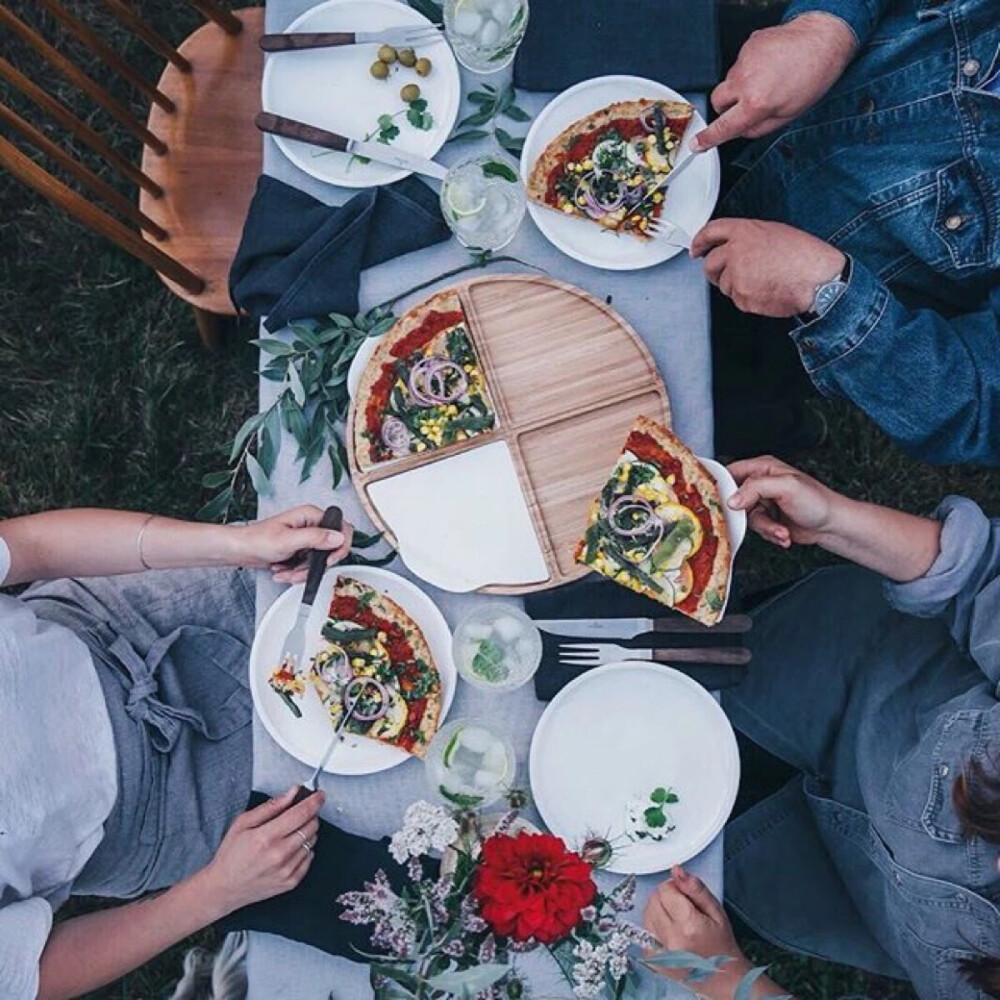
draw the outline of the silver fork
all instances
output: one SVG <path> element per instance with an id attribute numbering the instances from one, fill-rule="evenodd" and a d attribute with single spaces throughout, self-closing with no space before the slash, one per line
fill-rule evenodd
<path id="1" fill-rule="evenodd" d="M 686 249 L 690 249 L 694 237 L 675 222 L 662 217 L 650 217 L 645 232 L 653 239 Z"/>
<path id="2" fill-rule="evenodd" d="M 261 50 L 275 52 L 366 44 L 384 44 L 396 47 L 426 45 L 443 38 L 439 23 L 412 27 L 400 27 L 366 31 L 297 32 L 266 34 L 261 37 L 259 42 Z"/>
<path id="3" fill-rule="evenodd" d="M 750 662 L 751 654 L 748 649 L 740 647 L 697 647 L 646 649 L 631 649 L 612 643 L 560 643 L 558 649 L 559 664 L 570 666 L 594 666 L 621 660 L 643 660 L 668 664 L 672 662 L 683 663 L 743 666 Z"/>

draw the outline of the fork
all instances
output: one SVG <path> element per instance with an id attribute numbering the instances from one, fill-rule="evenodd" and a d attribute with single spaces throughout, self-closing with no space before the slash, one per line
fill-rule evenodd
<path id="1" fill-rule="evenodd" d="M 594 666 L 624 660 L 647 660 L 657 663 L 668 664 L 672 662 L 732 666 L 745 666 L 751 661 L 751 654 L 748 649 L 740 647 L 698 647 L 647 649 L 631 649 L 612 643 L 559 643 L 558 656 L 561 666 Z"/>
<path id="2" fill-rule="evenodd" d="M 690 250 L 693 238 L 685 229 L 671 220 L 660 217 L 650 217 L 645 231 L 652 239 Z"/>
<path id="3" fill-rule="evenodd" d="M 399 47 L 405 47 L 428 44 L 442 37 L 439 23 L 412 27 L 400 27 L 358 32 L 342 31 L 310 33 L 312 32 L 266 34 L 261 37 L 259 43 L 261 49 L 267 52 L 275 52 L 376 43 Z"/>

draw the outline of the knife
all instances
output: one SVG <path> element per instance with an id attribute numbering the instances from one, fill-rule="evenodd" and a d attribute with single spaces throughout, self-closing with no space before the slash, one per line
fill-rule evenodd
<path id="1" fill-rule="evenodd" d="M 268 112 L 260 112 L 254 121 L 258 129 L 264 132 L 297 140 L 333 150 L 350 154 L 443 180 L 448 173 L 447 168 L 427 158 L 393 149 L 384 144 L 355 139 L 327 130 Z"/>
<path id="2" fill-rule="evenodd" d="M 714 626 L 709 627 L 685 618 L 636 618 L 535 620 L 536 626 L 546 632 L 560 636 L 590 638 L 605 641 L 628 640 L 644 633 L 652 632 L 701 635 L 740 634 L 750 631 L 752 627 L 752 619 L 745 615 L 730 615 Z"/>
<path id="3" fill-rule="evenodd" d="M 369 44 L 385 44 L 395 47 L 424 47 L 444 38 L 436 25 L 427 24 L 367 31 L 291 32 L 263 34 L 259 40 L 259 47 L 266 52 L 278 52 Z"/>
<path id="4" fill-rule="evenodd" d="M 289 666 L 292 671 L 296 670 L 303 654 L 305 626 L 326 568 L 326 561 L 329 553 L 324 550 L 314 549 L 308 555 L 308 574 L 296 618 L 285 638 L 281 653 L 280 664 Z M 343 517 L 341 509 L 336 506 L 331 506 L 326 509 L 320 522 L 320 527 L 338 531 L 342 529 Z"/>

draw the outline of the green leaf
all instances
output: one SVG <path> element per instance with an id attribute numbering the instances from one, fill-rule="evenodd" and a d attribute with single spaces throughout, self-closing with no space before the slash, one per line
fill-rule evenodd
<path id="1" fill-rule="evenodd" d="M 446 141 L 452 143 L 459 143 L 476 141 L 485 138 L 489 135 L 488 131 L 481 129 L 472 129 L 454 134 Z"/>
<path id="2" fill-rule="evenodd" d="M 650 807 L 644 810 L 644 818 L 648 826 L 652 828 L 660 828 L 666 826 L 666 817 L 661 807 Z"/>
<path id="3" fill-rule="evenodd" d="M 468 795 L 452 792 L 440 784 L 438 790 L 445 799 L 453 804 L 463 808 L 474 808 L 484 801 L 482 796 Z"/>
<path id="4" fill-rule="evenodd" d="M 498 177 L 512 183 L 516 183 L 518 178 L 514 170 L 507 164 L 497 161 L 488 161 L 482 165 L 483 174 L 488 177 Z"/>
<path id="5" fill-rule="evenodd" d="M 304 457 L 302 469 L 299 480 L 300 484 L 304 483 L 309 479 L 316 464 L 323 455 L 325 443 L 325 434 L 321 432 L 314 437 Z"/>
<path id="6" fill-rule="evenodd" d="M 292 395 L 296 403 L 301 407 L 305 404 L 306 394 L 302 380 L 298 370 L 294 364 L 289 366 L 287 373 L 290 387 Z"/>
<path id="7" fill-rule="evenodd" d="M 523 123 L 531 120 L 531 115 L 519 106 L 515 104 L 511 104 L 504 112 L 506 117 L 516 122 Z"/>
<path id="8" fill-rule="evenodd" d="M 346 315 L 335 313 L 330 313 L 329 317 L 335 325 L 344 330 L 353 328 L 354 324 L 352 319 Z"/>
<path id="9" fill-rule="evenodd" d="M 281 413 L 285 427 L 295 440 L 303 454 L 308 447 L 310 437 L 308 424 L 304 412 L 291 394 L 286 392 L 281 399 Z"/>
<path id="10" fill-rule="evenodd" d="M 284 382 L 286 378 L 284 371 L 272 369 L 266 369 L 260 372 L 261 377 L 272 382 Z"/>
<path id="11" fill-rule="evenodd" d="M 288 356 L 294 354 L 294 349 L 288 344 L 280 340 L 270 338 L 252 339 L 250 343 L 256 345 L 265 353 L 272 356 Z"/>
<path id="12" fill-rule="evenodd" d="M 215 522 L 220 520 L 224 520 L 233 501 L 233 491 L 231 487 L 222 491 L 206 503 L 195 515 L 198 520 Z"/>
<path id="13" fill-rule="evenodd" d="M 494 109 L 490 107 L 474 113 L 459 121 L 456 127 L 457 130 L 467 127 L 478 127 L 490 121 L 494 115 Z"/>
<path id="14" fill-rule="evenodd" d="M 767 971 L 766 967 L 757 967 L 744 975 L 738 984 L 734 993 L 733 1000 L 751 1000 L 754 986 L 759 978 Z"/>
<path id="15" fill-rule="evenodd" d="M 411 110 L 415 110 L 419 112 L 422 112 L 426 110 L 428 106 L 428 102 L 423 98 L 419 98 L 408 103 Z"/>
<path id="16" fill-rule="evenodd" d="M 367 533 L 359 530 L 355 530 L 352 541 L 352 549 L 366 549 L 374 546 L 380 542 L 383 537 L 383 533 Z"/>
<path id="17" fill-rule="evenodd" d="M 305 326 L 304 324 L 291 324 L 290 328 L 297 337 L 309 348 L 315 348 L 319 346 L 319 342 L 313 328 Z"/>
<path id="18" fill-rule="evenodd" d="M 468 996 L 473 997 L 487 990 L 510 971 L 510 966 L 498 964 L 483 964 L 465 970 L 444 972 L 427 979 L 427 985 L 436 990 L 440 990 L 458 996 Z"/>
<path id="19" fill-rule="evenodd" d="M 643 960 L 643 964 L 658 969 L 685 969 L 713 973 L 718 971 L 728 962 L 733 960 L 731 956 L 721 955 L 706 958 L 689 951 L 679 950 L 669 950 L 649 956 Z"/>
<path id="20" fill-rule="evenodd" d="M 352 552 L 348 556 L 344 561 L 342 565 L 354 565 L 374 567 L 383 567 L 392 563 L 396 557 L 396 553 L 394 550 L 384 556 L 373 558 L 368 558 Z"/>
<path id="21" fill-rule="evenodd" d="M 668 791 L 666 798 L 664 800 L 666 804 L 675 804 L 679 802 L 679 797 L 672 791 Z"/>
<path id="22" fill-rule="evenodd" d="M 661 787 L 657 787 L 650 795 L 650 799 L 655 803 L 661 804 L 665 802 L 667 797 L 667 792 L 665 788 Z"/>
<path id="23" fill-rule="evenodd" d="M 330 446 L 327 450 L 332 472 L 332 485 L 335 489 L 338 487 L 344 475 L 345 467 L 341 462 L 335 448 Z"/>
<path id="24" fill-rule="evenodd" d="M 380 319 L 373 324 L 368 332 L 368 336 L 373 338 L 381 336 L 387 332 L 395 324 L 396 320 L 395 316 L 391 315 L 390 316 Z M 352 359 L 355 352 L 356 353 L 356 349 L 351 355 Z"/>
<path id="25" fill-rule="evenodd" d="M 266 413 L 256 413 L 247 418 L 238 431 L 234 439 L 229 458 L 229 463 L 232 464 L 236 462 L 242 452 L 245 445 L 250 436 L 260 427 L 266 417 Z"/>
<path id="26" fill-rule="evenodd" d="M 267 424 L 261 430 L 257 453 L 257 460 L 268 478 L 273 474 L 280 445 L 280 436 L 277 445 Z"/>
<path id="27" fill-rule="evenodd" d="M 485 91 L 472 91 L 467 96 L 467 100 L 471 103 L 482 106 L 488 104 L 492 105 L 493 101 L 493 96 Z"/>
<path id="28" fill-rule="evenodd" d="M 247 453 L 246 458 L 246 467 L 251 481 L 255 490 L 259 496 L 268 496 L 271 491 L 271 485 L 267 475 L 257 459 L 252 453 Z"/>
<path id="29" fill-rule="evenodd" d="M 372 975 L 380 975 L 395 982 L 412 991 L 414 991 L 419 988 L 420 984 L 416 976 L 407 970 L 401 969 L 391 965 L 379 963 L 372 963 L 370 967 L 370 971 Z"/>
<path id="30" fill-rule="evenodd" d="M 204 488 L 213 489 L 222 486 L 229 482 L 232 478 L 233 473 L 229 470 L 221 470 L 214 472 L 208 473 L 202 477 L 201 484 Z"/>

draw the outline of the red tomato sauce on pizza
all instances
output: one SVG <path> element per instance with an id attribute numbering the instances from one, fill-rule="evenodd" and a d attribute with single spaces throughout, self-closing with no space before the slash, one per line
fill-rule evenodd
<path id="1" fill-rule="evenodd" d="M 422 678 L 413 648 L 404 631 L 398 624 L 381 618 L 362 602 L 353 596 L 334 595 L 328 612 L 331 619 L 356 623 L 365 628 L 378 630 L 386 633 L 388 639 L 383 643 L 395 669 L 407 706 L 407 719 L 404 729 L 393 743 L 410 752 L 418 742 L 420 728 L 427 705 L 426 697 L 413 700 L 406 699 L 406 694 L 411 691 Z"/>
<path id="2" fill-rule="evenodd" d="M 378 461 L 381 451 L 379 440 L 383 414 L 387 410 L 392 390 L 397 378 L 395 365 L 392 361 L 383 363 L 381 374 L 372 387 L 365 413 L 365 425 L 370 441 L 370 456 L 373 461 Z M 395 358 L 404 359 L 420 350 L 444 330 L 464 322 L 464 314 L 460 311 L 442 312 L 430 311 L 422 323 L 391 347 L 390 352 Z"/>
<path id="3" fill-rule="evenodd" d="M 630 434 L 625 447 L 639 459 L 658 467 L 664 476 L 674 475 L 675 479 L 673 488 L 681 504 L 695 513 L 704 531 L 703 545 L 688 561 L 691 568 L 694 585 L 691 593 L 676 606 L 679 611 L 692 612 L 696 610 L 700 597 L 704 592 L 711 576 L 718 544 L 710 512 L 700 493 L 686 482 L 681 462 L 667 452 L 650 436 L 642 432 L 635 431 Z"/>

